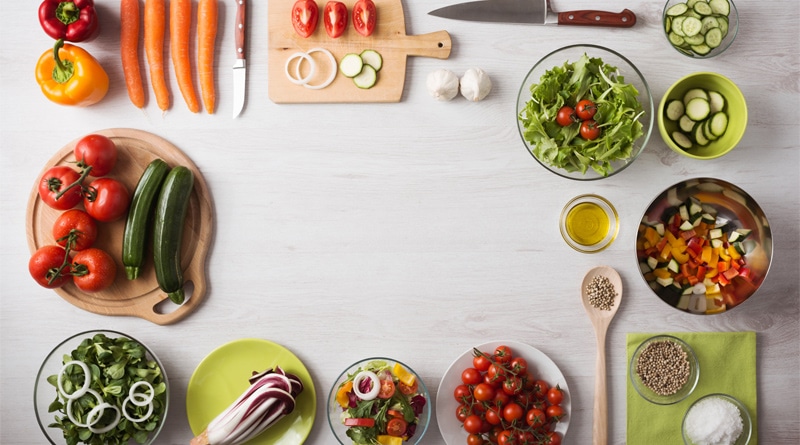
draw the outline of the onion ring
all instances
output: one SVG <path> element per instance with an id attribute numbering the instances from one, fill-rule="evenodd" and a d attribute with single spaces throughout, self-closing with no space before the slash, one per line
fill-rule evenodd
<path id="1" fill-rule="evenodd" d="M 152 415 L 153 411 L 153 402 L 147 402 L 148 409 L 145 415 L 137 419 L 129 416 L 127 412 L 126 407 L 129 401 L 135 405 L 140 406 L 146 406 L 144 405 L 137 405 L 133 398 L 135 398 L 134 394 L 130 394 L 122 403 L 122 407 L 121 411 L 125 418 L 130 421 L 135 423 L 139 423 L 148 419 Z M 140 393 L 134 393 L 137 394 L 142 394 Z"/>
<path id="2" fill-rule="evenodd" d="M 331 63 L 331 72 L 328 78 L 323 82 L 317 85 L 309 85 L 307 82 L 302 85 L 309 89 L 315 90 L 324 88 L 331 84 L 335 78 L 337 71 L 337 63 L 335 58 L 329 50 L 319 47 L 318 48 L 314 48 L 307 51 L 306 54 L 309 55 L 315 52 L 321 52 L 327 55 Z M 296 68 L 296 77 L 299 78 L 300 76 L 299 62 Z"/>
<path id="3" fill-rule="evenodd" d="M 73 416 L 72 409 L 72 404 L 77 398 L 73 399 L 69 399 L 66 406 L 66 413 L 69 420 L 73 422 L 76 426 L 85 428 L 89 427 L 89 423 L 84 423 L 80 422 Z M 87 389 L 86 393 L 93 395 L 98 402 L 98 406 L 103 403 L 105 403 L 101 396 L 97 391 L 91 389 Z M 87 415 L 87 422 L 89 421 L 89 417 Z"/>
<path id="4" fill-rule="evenodd" d="M 353 390 L 358 397 L 363 400 L 372 400 L 376 398 L 380 390 L 380 382 L 378 377 L 374 372 L 368 371 L 362 371 L 357 374 L 353 380 Z M 370 381 L 371 388 L 365 393 L 360 390 L 360 383 L 366 379 Z"/>
<path id="5" fill-rule="evenodd" d="M 130 387 L 129 392 L 129 397 L 134 405 L 141 407 L 151 404 L 155 394 L 155 390 L 149 382 L 143 380 L 135 383 Z M 145 392 L 138 392 L 134 391 L 140 386 L 146 386 L 149 390 L 149 395 Z"/>
<path id="6" fill-rule="evenodd" d="M 57 378 L 57 386 L 60 393 L 68 400 L 76 399 L 84 395 L 89 388 L 91 375 L 88 365 L 81 361 L 73 360 L 65 363 L 59 372 Z M 85 379 L 81 388 L 69 394 L 63 389 L 62 378 L 67 368 L 72 365 L 80 366 L 84 372 Z"/>
<path id="7" fill-rule="evenodd" d="M 121 417 L 119 408 L 106 402 L 103 402 L 94 407 L 87 416 L 88 428 L 93 434 L 102 434 L 107 432 L 116 427 L 119 422 Z M 110 408 L 116 410 L 116 419 L 105 426 L 100 428 L 94 428 L 94 424 L 98 422 L 102 416 L 106 408 Z M 92 419 L 96 417 L 93 421 Z"/>
<path id="8" fill-rule="evenodd" d="M 313 59 L 308 53 L 300 52 L 296 52 L 287 59 L 285 66 L 285 73 L 289 81 L 297 85 L 304 85 L 316 75 L 316 64 Z M 309 74 L 303 78 L 292 76 L 289 70 L 289 66 L 292 61 L 298 58 L 304 59 L 308 61 L 311 67 Z M 299 66 L 302 60 L 298 62 L 296 71 L 299 73 Z"/>

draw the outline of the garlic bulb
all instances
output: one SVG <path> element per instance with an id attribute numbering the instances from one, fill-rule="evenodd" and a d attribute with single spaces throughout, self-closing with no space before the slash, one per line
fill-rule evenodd
<path id="1" fill-rule="evenodd" d="M 460 80 L 460 86 L 461 94 L 467 99 L 471 101 L 479 101 L 485 98 L 490 92 L 492 88 L 492 82 L 488 75 L 482 70 L 478 68 L 469 68 Z"/>
<path id="2" fill-rule="evenodd" d="M 459 88 L 459 78 L 452 72 L 445 69 L 439 69 L 430 73 L 427 78 L 427 87 L 430 94 L 439 101 L 448 101 L 452 99 L 458 94 Z"/>

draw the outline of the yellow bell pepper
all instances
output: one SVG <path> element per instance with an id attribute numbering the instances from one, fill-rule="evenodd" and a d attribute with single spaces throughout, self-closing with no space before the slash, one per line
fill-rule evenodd
<path id="1" fill-rule="evenodd" d="M 377 440 L 380 445 L 402 445 L 403 439 L 402 437 L 393 436 L 387 435 L 378 435 Z"/>
<path id="2" fill-rule="evenodd" d="M 82 48 L 70 44 L 66 44 L 60 39 L 55 42 L 54 48 L 43 53 L 37 63 L 35 72 L 37 81 L 46 97 L 50 100 L 61 105 L 78 106 L 87 106 L 98 102 L 105 97 L 109 86 L 109 77 L 97 60 Z"/>
<path id="3" fill-rule="evenodd" d="M 349 379 L 346 383 L 339 388 L 336 394 L 336 400 L 342 408 L 347 408 L 349 405 L 349 399 L 348 392 L 352 391 L 353 385 L 353 381 Z"/>

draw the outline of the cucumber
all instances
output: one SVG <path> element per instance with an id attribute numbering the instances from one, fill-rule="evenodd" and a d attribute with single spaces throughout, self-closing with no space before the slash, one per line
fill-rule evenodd
<path id="1" fill-rule="evenodd" d="M 193 188 L 194 178 L 192 171 L 183 166 L 177 166 L 170 171 L 165 178 L 156 204 L 153 237 L 154 262 L 157 281 L 161 290 L 167 293 L 171 301 L 177 304 L 181 304 L 185 301 L 184 284 L 181 263 L 181 248 L 184 224 L 190 197 Z"/>
<path id="2" fill-rule="evenodd" d="M 665 11 L 663 24 L 666 36 L 672 45 L 679 51 L 691 56 L 703 56 L 710 53 L 713 49 L 719 47 L 727 35 L 729 26 L 728 19 L 730 12 L 730 5 L 729 0 L 687 0 L 686 2 L 672 5 Z"/>
<path id="3" fill-rule="evenodd" d="M 352 79 L 357 87 L 363 89 L 368 89 L 375 85 L 377 78 L 377 73 L 375 68 L 370 65 L 364 65 L 362 71 L 356 76 Z"/>
<path id="4" fill-rule="evenodd" d="M 686 104 L 686 108 L 685 112 L 692 120 L 696 121 L 700 121 L 706 118 L 710 113 L 710 106 L 708 100 L 698 97 L 692 99 Z"/>
<path id="5" fill-rule="evenodd" d="M 123 235 L 122 246 L 122 262 L 125 268 L 126 275 L 129 280 L 138 278 L 143 261 L 149 222 L 153 213 L 154 202 L 161 188 L 162 183 L 169 170 L 169 166 L 161 159 L 155 159 L 147 166 L 139 180 L 133 195 Z"/>
<path id="6" fill-rule="evenodd" d="M 727 128 L 728 123 L 728 119 L 727 115 L 723 112 L 716 112 L 711 118 L 709 126 L 710 131 L 714 136 L 718 137 L 722 136 L 725 132 Z"/>
<path id="7" fill-rule="evenodd" d="M 360 56 L 364 64 L 366 64 L 374 68 L 376 72 L 381 70 L 383 61 L 382 56 L 376 50 L 368 49 L 361 52 Z"/>
<path id="8" fill-rule="evenodd" d="M 364 63 L 363 59 L 357 54 L 353 53 L 347 53 L 341 60 L 339 64 L 340 71 L 344 76 L 349 78 L 353 78 L 359 74 L 362 70 Z"/>
<path id="9" fill-rule="evenodd" d="M 682 100 L 683 100 L 684 105 L 688 105 L 689 101 L 695 98 L 702 98 L 708 101 L 708 94 L 705 89 L 699 88 L 692 88 L 685 93 Z"/>
<path id="10" fill-rule="evenodd" d="M 711 108 L 711 112 L 714 113 L 724 110 L 726 102 L 723 95 L 716 91 L 708 91 L 709 104 Z"/>
<path id="11" fill-rule="evenodd" d="M 680 119 L 680 117 L 684 115 L 685 108 L 683 102 L 680 100 L 676 99 L 669 101 L 666 107 L 666 117 L 671 120 L 676 121 Z"/>

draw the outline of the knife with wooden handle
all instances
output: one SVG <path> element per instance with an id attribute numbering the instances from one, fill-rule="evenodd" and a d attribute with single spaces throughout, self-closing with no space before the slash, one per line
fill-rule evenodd
<path id="1" fill-rule="evenodd" d="M 246 23 L 246 0 L 236 0 L 237 4 L 237 8 L 235 22 L 235 36 L 236 60 L 233 69 L 233 91 L 234 93 L 233 118 L 238 117 L 242 110 L 244 105 L 246 93 L 246 55 L 245 51 Z"/>
<path id="2" fill-rule="evenodd" d="M 606 11 L 590 10 L 581 10 L 561 12 L 554 12 L 550 6 L 550 0 L 480 0 L 451 5 L 429 12 L 429 14 L 440 17 L 460 20 L 499 23 L 513 23 L 543 25 L 569 25 L 619 27 L 625 28 L 634 26 L 636 22 L 636 16 L 632 11 L 625 9 L 619 13 Z"/>

